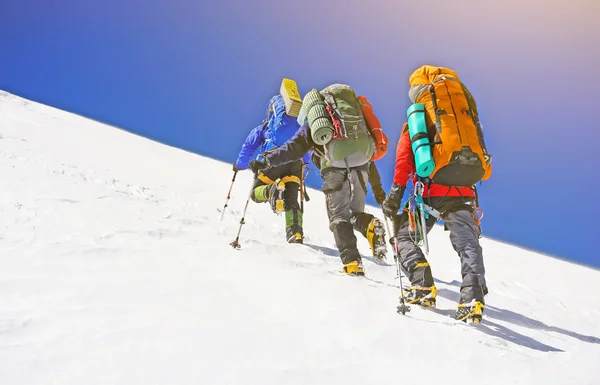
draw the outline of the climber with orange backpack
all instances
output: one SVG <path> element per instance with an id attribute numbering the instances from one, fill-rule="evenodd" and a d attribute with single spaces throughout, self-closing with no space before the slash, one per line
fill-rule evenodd
<path id="1" fill-rule="evenodd" d="M 407 123 L 404 124 L 397 148 L 394 178 L 390 192 L 383 204 L 384 214 L 393 220 L 396 254 L 401 268 L 412 285 L 402 293 L 401 301 L 424 306 L 435 306 L 437 293 L 430 265 L 419 246 L 423 245 L 428 253 L 427 234 L 438 220 L 443 220 L 445 227 L 450 233 L 450 240 L 461 261 L 462 281 L 459 306 L 454 318 L 471 323 L 480 323 L 485 306 L 484 297 L 488 291 L 486 284 L 482 250 L 479 243 L 481 211 L 478 206 L 475 184 L 491 176 L 491 155 L 487 152 L 475 100 L 454 71 L 446 68 L 426 65 L 414 71 L 409 78 L 409 97 L 413 103 L 407 111 Z M 410 178 L 413 186 L 408 202 L 398 216 L 398 211 Z"/>

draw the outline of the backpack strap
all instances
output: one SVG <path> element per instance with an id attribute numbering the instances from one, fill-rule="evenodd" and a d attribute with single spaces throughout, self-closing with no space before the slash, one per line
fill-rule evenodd
<path id="1" fill-rule="evenodd" d="M 488 164 L 491 162 L 491 156 L 488 152 L 485 143 L 483 134 L 482 125 L 479 119 L 477 107 L 476 103 L 470 92 L 463 83 L 460 83 L 464 94 L 465 94 L 469 108 L 468 113 L 472 119 L 476 127 L 477 135 L 484 155 Z"/>
<path id="2" fill-rule="evenodd" d="M 479 121 L 477 108 L 476 103 L 470 92 L 462 82 L 460 83 L 463 93 L 464 93 L 468 103 L 469 109 L 467 112 L 469 116 L 473 119 L 474 123 L 476 123 Z"/>
<path id="3" fill-rule="evenodd" d="M 274 116 L 274 97 L 270 102 L 268 109 L 267 109 L 265 118 L 263 121 L 262 126 L 263 134 L 265 128 L 269 128 L 271 120 L 271 117 Z M 266 144 L 266 143 L 263 136 L 263 140 L 260 147 L 260 151 L 258 151 L 262 154 Z M 270 113 L 273 112 L 273 115 Z"/>
<path id="4" fill-rule="evenodd" d="M 434 83 L 429 84 L 429 90 L 431 97 L 436 119 L 434 123 L 438 134 L 441 134 L 442 129 L 440 116 L 441 114 L 437 104 L 437 101 L 434 87 Z"/>
<path id="5" fill-rule="evenodd" d="M 475 197 L 475 202 L 477 207 L 479 207 L 479 197 L 477 187 L 475 184 L 473 187 L 472 185 L 472 189 L 474 193 Z"/>

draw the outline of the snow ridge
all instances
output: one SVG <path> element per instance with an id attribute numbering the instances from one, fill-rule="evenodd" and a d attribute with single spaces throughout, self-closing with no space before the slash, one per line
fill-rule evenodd
<path id="1" fill-rule="evenodd" d="M 312 200 L 305 205 L 306 245 L 287 245 L 282 218 L 271 213 L 266 205 L 250 204 L 241 235 L 241 251 L 227 245 L 234 239 L 251 182 L 250 172 L 239 173 L 224 220 L 218 221 L 231 179 L 230 165 L 140 138 L 136 135 L 0 91 L 0 304 L 0 384 L 329 384 L 394 384 L 428 380 L 452 385 L 473 381 L 483 384 L 598 384 L 600 350 L 599 271 L 563 261 L 484 238 L 482 242 L 490 291 L 483 324 L 475 328 L 453 320 L 460 284 L 459 262 L 442 228 L 432 231 L 430 260 L 438 289 L 437 310 L 414 309 L 404 317 L 395 312 L 399 290 L 393 260 L 387 265 L 376 264 L 364 239 L 359 240 L 367 277 L 363 279 L 336 275 L 341 266 L 326 220 L 323 197 L 318 190 L 309 191 Z M 381 217 L 381 212 L 372 206 L 368 210 Z"/>

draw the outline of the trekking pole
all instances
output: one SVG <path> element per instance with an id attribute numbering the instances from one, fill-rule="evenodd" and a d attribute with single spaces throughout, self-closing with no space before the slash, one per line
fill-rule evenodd
<path id="1" fill-rule="evenodd" d="M 223 206 L 222 214 L 220 219 L 222 222 L 224 215 L 224 213 L 227 207 L 228 207 L 228 203 L 230 199 L 230 195 L 234 184 L 237 173 L 237 171 L 234 171 L 233 177 L 231 183 L 227 196 L 224 207 Z"/>
<path id="2" fill-rule="evenodd" d="M 403 289 L 402 279 L 400 266 L 398 253 L 397 234 L 394 234 L 394 245 L 395 253 L 394 258 L 396 262 L 397 274 L 398 272 L 400 290 L 401 294 L 399 298 L 401 304 L 397 308 L 397 313 L 401 313 L 403 316 L 407 312 L 411 312 L 411 308 L 405 304 L 405 300 L 404 296 Z M 386 227 L 389 234 L 389 229 L 388 218 L 384 215 Z"/>
<path id="3" fill-rule="evenodd" d="M 239 238 L 241 231 L 242 227 L 245 223 L 245 217 L 246 213 L 252 194 L 254 190 L 254 183 L 251 187 L 250 192 L 247 199 L 243 212 L 242 217 L 240 221 L 240 225 L 237 234 L 236 239 L 232 242 L 230 244 L 234 249 L 238 249 L 242 247 L 240 246 L 239 242 Z"/>

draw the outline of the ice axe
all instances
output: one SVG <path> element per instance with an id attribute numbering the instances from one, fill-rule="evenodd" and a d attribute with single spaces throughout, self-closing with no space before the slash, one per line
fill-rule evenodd
<path id="1" fill-rule="evenodd" d="M 222 214 L 220 219 L 222 222 L 224 215 L 225 211 L 228 206 L 228 201 L 229 203 L 231 193 L 235 180 L 237 173 L 237 171 L 234 171 L 233 177 L 231 181 L 231 183 L 226 199 L 222 212 Z"/>

